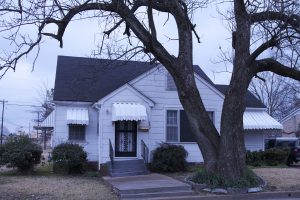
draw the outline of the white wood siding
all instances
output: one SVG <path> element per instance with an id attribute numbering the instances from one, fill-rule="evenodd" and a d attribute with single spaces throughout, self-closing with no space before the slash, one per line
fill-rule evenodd
<path id="1" fill-rule="evenodd" d="M 83 146 L 88 155 L 88 160 L 91 161 L 98 161 L 98 145 L 97 124 L 97 111 L 89 105 L 82 105 L 79 107 L 84 108 L 88 108 L 89 116 L 89 124 L 86 126 L 85 131 L 85 142 L 79 144 Z M 64 105 L 56 104 L 55 111 L 55 120 L 56 118 L 53 140 L 53 145 L 55 146 L 59 144 L 60 143 L 69 141 L 68 140 L 68 134 L 67 113 L 67 109 L 73 107 L 78 107 L 78 105 L 71 104 L 67 105 L 69 104 Z"/>

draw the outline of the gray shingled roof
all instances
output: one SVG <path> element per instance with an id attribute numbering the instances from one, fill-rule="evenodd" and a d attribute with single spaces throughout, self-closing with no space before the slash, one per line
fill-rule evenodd
<path id="1" fill-rule="evenodd" d="M 54 95 L 54 100 L 59 101 L 70 101 L 91 102 L 95 102 L 142 74 L 157 66 L 158 65 L 151 65 L 145 62 L 127 61 L 121 61 L 78 57 L 58 56 L 55 84 Z"/>
<path id="2" fill-rule="evenodd" d="M 259 100 L 249 91 L 247 92 L 246 101 L 246 105 L 247 107 L 256 108 L 266 108 L 266 106 Z M 226 91 L 227 91 L 228 85 L 219 85 L 215 84 L 215 87 L 221 92 L 225 95 Z"/>
<path id="3" fill-rule="evenodd" d="M 152 65 L 147 62 L 112 60 L 89 58 L 76 57 L 62 56 L 58 56 L 56 76 L 55 82 L 54 97 L 54 101 L 68 101 L 91 102 L 95 102 L 144 73 L 156 67 L 157 63 Z M 227 86 L 215 85 L 203 71 L 197 66 L 193 66 L 196 73 L 210 84 L 218 89 L 220 92 L 225 93 Z M 247 107 L 266 107 L 250 93 L 247 96 Z"/>

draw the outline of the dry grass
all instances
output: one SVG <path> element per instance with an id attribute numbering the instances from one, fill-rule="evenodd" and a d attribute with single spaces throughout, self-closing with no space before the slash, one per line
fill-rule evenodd
<path id="1" fill-rule="evenodd" d="M 261 177 L 266 181 L 267 181 L 269 191 L 270 190 L 275 190 L 279 191 L 290 190 L 300 190 L 300 165 L 292 167 L 274 168 L 259 168 L 253 169 L 254 172 Z"/>
<path id="2" fill-rule="evenodd" d="M 44 168 L 33 175 L 25 176 L 18 175 L 14 173 L 0 173 L 0 199 L 11 200 L 23 199 L 30 200 L 57 200 L 61 199 L 68 200 L 95 200 L 101 199 L 106 200 L 113 199 L 117 199 L 117 198 L 104 183 L 100 177 L 74 176 L 53 175 L 48 172 Z"/>

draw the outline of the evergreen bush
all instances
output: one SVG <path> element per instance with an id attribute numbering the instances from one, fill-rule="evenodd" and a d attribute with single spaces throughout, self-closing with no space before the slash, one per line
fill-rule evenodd
<path id="1" fill-rule="evenodd" d="M 61 143 L 53 149 L 52 156 L 54 171 L 55 172 L 59 172 L 71 174 L 78 173 L 83 173 L 85 170 L 87 162 L 87 154 L 84 150 L 83 147 L 77 144 L 69 143 Z"/>
<path id="2" fill-rule="evenodd" d="M 246 154 L 246 164 L 248 165 L 257 167 L 258 166 L 265 166 L 263 165 L 270 166 L 274 166 L 286 164 L 287 159 L 288 157 L 289 151 L 288 149 L 284 149 L 272 148 L 264 151 L 256 151 L 250 152 L 249 150 Z"/>
<path id="3" fill-rule="evenodd" d="M 160 172 L 172 172 L 185 171 L 186 169 L 187 164 L 186 159 L 188 154 L 184 147 L 180 145 L 177 145 L 162 143 L 159 147 L 154 150 L 153 154 L 153 158 L 151 164 L 151 168 L 153 171 Z"/>
<path id="4" fill-rule="evenodd" d="M 5 145 L 4 143 L 0 149 L 0 165 L 5 165 L 12 168 L 15 167 L 17 168 L 19 172 L 24 173 L 28 173 L 32 171 L 35 165 L 39 164 L 41 160 L 42 151 L 42 147 L 39 145 L 35 143 L 27 136 L 17 136 L 10 138 Z"/>

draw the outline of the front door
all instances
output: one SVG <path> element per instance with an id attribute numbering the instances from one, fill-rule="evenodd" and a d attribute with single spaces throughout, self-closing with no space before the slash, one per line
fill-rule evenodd
<path id="1" fill-rule="evenodd" d="M 136 157 L 137 145 L 137 122 L 135 121 L 116 121 L 115 126 L 115 156 L 118 157 Z"/>

